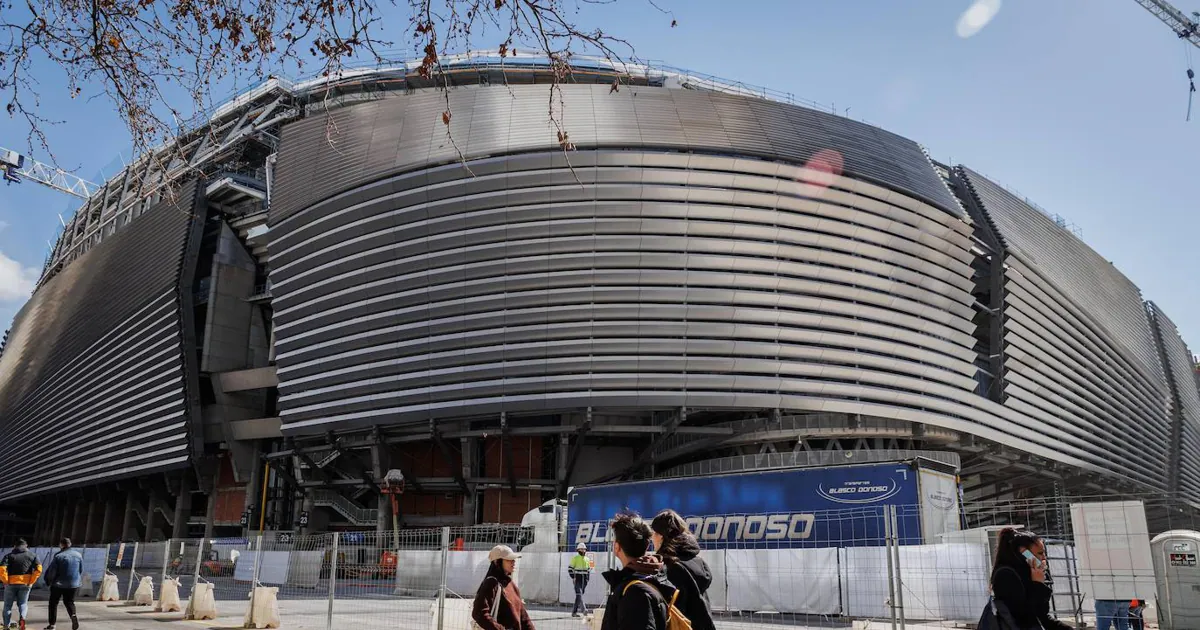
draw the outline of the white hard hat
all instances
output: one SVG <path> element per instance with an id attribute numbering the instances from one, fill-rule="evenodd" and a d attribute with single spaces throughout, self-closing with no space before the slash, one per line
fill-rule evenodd
<path id="1" fill-rule="evenodd" d="M 576 548 L 577 551 L 586 551 L 588 546 L 584 543 L 579 543 Z"/>
<path id="2" fill-rule="evenodd" d="M 521 555 L 516 553 L 508 546 L 504 545 L 497 545 L 491 549 L 488 555 L 489 562 L 494 562 L 497 560 L 517 560 Z"/>

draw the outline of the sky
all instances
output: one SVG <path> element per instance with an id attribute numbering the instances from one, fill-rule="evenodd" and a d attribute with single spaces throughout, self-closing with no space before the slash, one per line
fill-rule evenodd
<path id="1" fill-rule="evenodd" d="M 975 9 L 970 20 L 961 20 L 973 0 L 890 2 L 883 0 L 656 0 L 673 15 L 662 15 L 645 0 L 619 0 L 614 4 L 582 5 L 580 20 L 628 40 L 641 58 L 766 87 L 829 106 L 919 142 L 939 161 L 966 165 L 1015 190 L 1080 228 L 1083 239 L 1135 282 L 1177 324 L 1193 352 L 1200 352 L 1200 289 L 1194 256 L 1200 222 L 1200 98 L 1193 122 L 1187 122 L 1186 44 L 1133 0 L 980 0 L 998 12 Z M 69 198 L 34 183 L 0 187 L 0 326 L 6 327 L 32 289 Z M 105 168 L 111 176 L 129 137 L 104 98 L 71 99 L 51 81 L 43 81 L 43 116 L 67 122 L 49 129 L 57 161 L 91 178 Z M 22 150 L 27 131 L 19 122 L 0 115 L 0 145 Z M 1200 0 L 1175 0 L 1186 13 L 1200 9 Z M 399 29 L 408 22 L 401 16 L 394 16 Z M 1200 65 L 1200 49 L 1190 54 Z"/>

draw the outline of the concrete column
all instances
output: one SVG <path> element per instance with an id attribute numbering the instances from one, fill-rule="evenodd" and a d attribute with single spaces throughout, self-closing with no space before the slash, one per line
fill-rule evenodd
<path id="1" fill-rule="evenodd" d="M 39 508 L 36 515 L 33 533 L 33 539 L 28 541 L 32 545 L 37 545 L 40 540 L 43 524 L 44 526 L 45 514 L 44 508 Z"/>
<path id="2" fill-rule="evenodd" d="M 56 545 L 67 533 L 67 529 L 69 506 L 65 498 L 60 495 L 56 500 L 56 504 L 57 508 L 56 512 L 55 525 L 51 542 L 52 545 Z"/>
<path id="3" fill-rule="evenodd" d="M 95 541 L 95 532 L 96 520 L 99 516 L 100 510 L 99 502 L 93 500 L 88 502 L 88 506 L 83 536 L 80 538 L 80 542 L 85 544 Z"/>
<path id="4" fill-rule="evenodd" d="M 377 522 L 376 531 L 382 541 L 384 533 L 390 529 L 391 523 L 391 512 L 390 503 L 388 497 L 382 494 L 378 494 L 376 503 L 379 517 Z M 382 446 L 379 444 L 372 444 L 369 450 L 370 452 L 373 480 L 377 481 L 383 477 L 383 461 Z"/>
<path id="5" fill-rule="evenodd" d="M 115 501 L 112 496 L 106 496 L 104 502 L 103 519 L 101 523 L 99 542 L 106 544 L 114 540 L 112 522 L 116 516 L 116 510 Z"/>
<path id="6" fill-rule="evenodd" d="M 257 529 L 258 525 L 257 519 L 261 504 L 262 481 L 263 465 L 259 457 L 259 452 L 256 444 L 253 458 L 254 462 L 251 468 L 251 475 L 246 487 L 244 512 L 250 514 L 252 522 L 248 522 L 243 535 L 248 535 L 250 531 Z"/>
<path id="7" fill-rule="evenodd" d="M 82 540 L 82 535 L 81 528 L 85 525 L 88 501 L 78 500 L 74 502 L 67 536 L 73 541 Z"/>
<path id="8" fill-rule="evenodd" d="M 172 535 L 173 538 L 187 538 L 187 521 L 189 520 L 192 504 L 192 481 L 190 475 L 185 473 L 180 483 L 179 493 L 176 498 L 176 502 L 174 508 L 174 523 Z"/>
<path id="9" fill-rule="evenodd" d="M 126 498 L 125 511 L 123 520 L 123 524 L 120 537 L 120 542 L 133 541 L 136 537 L 136 533 L 134 529 L 134 519 L 137 518 L 135 512 L 136 498 L 133 492 L 126 492 Z"/>
<path id="10" fill-rule="evenodd" d="M 157 521 L 156 515 L 158 506 L 160 501 L 156 494 L 152 493 L 149 498 L 143 542 L 152 542 L 154 531 Z"/>

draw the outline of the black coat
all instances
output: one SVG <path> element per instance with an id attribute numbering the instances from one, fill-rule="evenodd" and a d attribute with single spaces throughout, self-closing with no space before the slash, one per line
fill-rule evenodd
<path id="1" fill-rule="evenodd" d="M 1001 566 L 995 568 L 992 575 L 992 591 L 995 599 L 1004 603 L 1020 628 L 1043 628 L 1047 630 L 1067 630 L 1071 628 L 1050 615 L 1050 603 L 1054 592 L 1046 584 L 1033 581 L 1029 565 L 1023 564 L 1019 567 Z"/>
<path id="2" fill-rule="evenodd" d="M 698 555 L 698 550 L 680 550 L 678 558 L 665 560 L 667 579 L 680 591 L 675 605 L 692 623 L 693 630 L 716 630 L 712 615 L 707 592 L 712 582 L 712 573 L 705 560 Z"/>
<path id="3" fill-rule="evenodd" d="M 667 603 L 675 591 L 663 572 L 649 574 L 627 567 L 621 570 L 610 570 L 602 574 L 611 588 L 606 604 L 601 630 L 666 630 L 667 616 Z M 641 580 L 644 584 L 628 585 L 635 580 Z"/>

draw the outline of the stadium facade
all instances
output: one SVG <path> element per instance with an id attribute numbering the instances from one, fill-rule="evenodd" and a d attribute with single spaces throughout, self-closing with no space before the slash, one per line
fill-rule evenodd
<path id="1" fill-rule="evenodd" d="M 541 63 L 468 56 L 448 62 L 449 91 L 438 90 L 406 64 L 349 73 L 332 83 L 271 81 L 223 106 L 161 159 L 140 161 L 106 183 L 67 224 L 0 357 L 0 500 L 31 518 L 9 526 L 45 541 L 62 534 L 93 541 L 237 533 L 247 526 L 274 529 L 387 528 L 387 504 L 375 484 L 391 468 L 406 475 L 400 520 L 404 526 L 512 522 L 575 483 L 922 456 L 959 466 L 968 500 L 1059 493 L 1156 493 L 1200 506 L 1200 404 L 1193 358 L 1173 323 L 1112 265 L 1045 212 L 967 167 L 937 164 L 912 140 L 766 92 L 680 70 L 580 62 L 560 91 L 569 151 L 546 114 L 549 69 Z"/>

